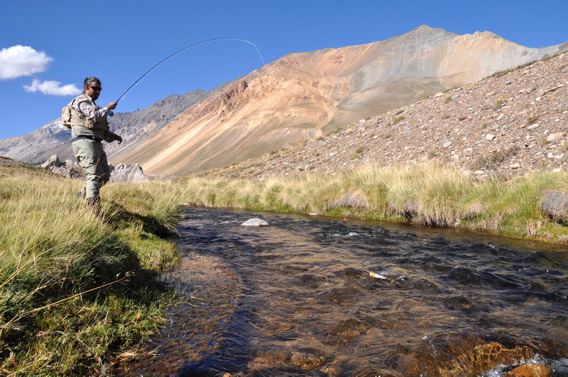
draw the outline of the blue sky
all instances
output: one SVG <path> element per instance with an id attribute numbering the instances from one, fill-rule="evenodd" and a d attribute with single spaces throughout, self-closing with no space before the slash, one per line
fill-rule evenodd
<path id="1" fill-rule="evenodd" d="M 555 45 L 568 41 L 568 27 L 566 23 L 567 0 L 515 1 L 414 1 L 351 0 L 347 1 L 321 0 L 255 1 L 142 1 L 70 1 L 10 0 L 1 5 L 0 42 L 0 139 L 23 135 L 59 117 L 61 108 L 73 98 L 72 93 L 81 88 L 84 77 L 95 75 L 101 79 L 104 88 L 97 102 L 103 106 L 116 99 L 143 73 L 166 56 L 192 43 L 218 37 L 236 37 L 255 42 L 267 64 L 289 53 L 368 43 L 387 39 L 424 25 L 441 28 L 459 34 L 468 34 L 478 31 L 490 31 L 518 44 L 529 47 L 541 47 Z M 180 94 L 197 89 L 209 90 L 261 67 L 262 63 L 253 46 L 235 41 L 220 41 L 195 47 L 176 56 L 152 72 L 121 100 L 116 111 L 132 111 L 143 108 L 171 94 Z"/>

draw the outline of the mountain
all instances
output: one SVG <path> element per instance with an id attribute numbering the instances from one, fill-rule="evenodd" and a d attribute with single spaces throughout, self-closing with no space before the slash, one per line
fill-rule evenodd
<path id="1" fill-rule="evenodd" d="M 439 29 L 422 26 L 407 33 L 382 41 L 361 45 L 289 54 L 245 76 L 209 92 L 198 91 L 166 98 L 145 109 L 131 113 L 117 113 L 111 121 L 111 129 L 125 138 L 123 145 L 111 144 L 105 146 L 111 163 L 140 163 L 146 173 L 163 175 L 184 174 L 235 164 L 302 141 L 312 141 L 359 120 L 377 116 L 397 107 L 411 104 L 439 92 L 475 82 L 496 72 L 516 67 L 568 49 L 568 44 L 537 49 L 523 47 L 489 32 L 479 32 L 469 35 L 459 35 Z M 72 158 L 69 140 L 70 132 L 56 120 L 22 137 L 0 140 L 0 155 L 38 164 L 48 159 L 53 154 L 58 154 L 61 160 Z"/>
<path id="2" fill-rule="evenodd" d="M 496 72 L 521 65 L 567 49 L 567 45 L 536 49 L 524 47 L 505 40 L 491 32 L 477 32 L 471 35 L 459 35 L 426 26 L 422 26 L 410 32 L 384 41 L 362 45 L 290 54 L 228 85 L 222 90 L 189 108 L 138 147 L 116 157 L 116 162 L 141 163 L 146 173 L 165 174 L 185 174 L 228 165 L 256 157 L 301 141 L 314 140 L 354 121 L 384 113 L 391 109 L 414 103 L 435 93 L 477 81 Z"/>
<path id="3" fill-rule="evenodd" d="M 71 131 L 64 126 L 60 120 L 55 120 L 21 137 L 8 138 L 0 140 L 0 156 L 8 157 L 38 165 L 47 160 L 51 155 L 56 154 L 64 160 L 73 158 L 70 142 Z"/>
<path id="4" fill-rule="evenodd" d="M 278 151 L 228 167 L 199 173 L 214 177 L 248 179 L 259 179 L 319 172 L 332 174 L 344 169 L 348 170 L 360 165 L 388 166 L 429 161 L 453 166 L 481 178 L 489 176 L 507 177 L 523 175 L 531 171 L 568 171 L 568 52 L 511 70 L 502 71 L 479 81 L 436 94 L 423 100 L 365 119 L 354 122 L 327 136 L 292 145 Z"/>
<path id="5" fill-rule="evenodd" d="M 123 142 L 120 146 L 116 143 L 104 145 L 109 159 L 122 150 L 130 146 L 135 147 L 142 143 L 160 129 L 189 107 L 207 97 L 211 93 L 201 90 L 195 90 L 181 96 L 173 95 L 159 101 L 145 109 L 128 113 L 116 113 L 110 120 L 111 130 L 123 137 Z M 61 160 L 74 159 L 70 141 L 71 131 L 62 125 L 61 121 L 57 119 L 23 136 L 0 140 L 0 155 L 34 164 L 40 164 L 47 160 L 52 154 L 57 154 Z"/>

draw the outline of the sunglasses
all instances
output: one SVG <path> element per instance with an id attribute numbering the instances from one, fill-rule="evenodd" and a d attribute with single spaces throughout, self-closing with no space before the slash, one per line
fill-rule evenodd
<path id="1" fill-rule="evenodd" d="M 101 87 L 91 86 L 90 88 L 93 90 L 100 91 L 103 89 Z"/>

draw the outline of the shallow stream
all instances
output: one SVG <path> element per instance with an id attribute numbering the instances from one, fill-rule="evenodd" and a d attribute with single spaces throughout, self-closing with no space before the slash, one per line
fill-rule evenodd
<path id="1" fill-rule="evenodd" d="M 171 280 L 187 293 L 189 302 L 172 309 L 169 322 L 150 347 L 152 356 L 128 364 L 124 374 L 152 376 L 503 376 L 522 360 L 532 360 L 548 366 L 556 376 L 568 376 L 568 252 L 460 231 L 356 221 L 206 209 L 188 209 L 179 227 L 183 252 L 182 265 Z M 264 218 L 271 226 L 255 228 L 239 226 L 252 217 Z"/>

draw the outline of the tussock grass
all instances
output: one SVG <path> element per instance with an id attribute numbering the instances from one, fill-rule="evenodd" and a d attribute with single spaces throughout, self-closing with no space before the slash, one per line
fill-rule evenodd
<path id="1" fill-rule="evenodd" d="M 102 189 L 104 218 L 96 217 L 77 196 L 83 182 L 65 179 L 39 170 L 0 168 L 0 340 L 0 375 L 92 375 L 109 373 L 113 356 L 126 350 L 136 351 L 141 341 L 158 327 L 164 319 L 164 310 L 175 297 L 157 282 L 158 273 L 176 264 L 179 256 L 174 245 L 161 237 L 175 229 L 181 193 L 178 186 L 159 183 L 132 185 L 111 184 Z"/>
<path id="2" fill-rule="evenodd" d="M 307 213 L 314 212 L 324 215 L 357 217 L 376 220 L 405 221 L 433 226 L 453 226 L 515 237 L 524 237 L 556 240 L 560 235 L 568 236 L 568 227 L 550 221 L 539 209 L 539 202 L 544 191 L 554 189 L 568 192 L 568 173 L 538 173 L 509 180 L 490 179 L 484 181 L 465 175 L 455 168 L 429 163 L 421 164 L 389 167 L 367 166 L 330 175 L 320 174 L 308 174 L 294 177 L 272 178 L 261 181 L 234 180 L 230 181 L 193 178 L 185 182 L 188 200 L 197 205 L 216 207 Z"/>
<path id="3" fill-rule="evenodd" d="M 558 240 L 560 236 L 568 236 L 568 226 L 552 222 L 539 210 L 539 201 L 544 191 L 551 189 L 568 192 L 568 174 L 542 172 L 509 180 L 497 179 L 482 181 L 449 167 L 430 163 L 390 167 L 368 166 L 331 175 L 316 174 L 251 181 L 196 178 L 179 179 L 175 182 L 154 182 L 142 184 L 111 184 L 102 189 L 104 218 L 96 217 L 76 195 L 83 184 L 34 169 L 0 168 L 0 365 L 0 375 L 103 375 L 111 373 L 113 357 L 125 351 L 137 353 L 142 341 L 163 322 L 165 308 L 176 298 L 157 282 L 159 273 L 172 267 L 179 259 L 174 245 L 163 238 L 175 231 L 180 203 L 186 201 L 202 206 L 285 212 L 315 213 L 333 216 L 349 216 L 376 220 L 407 221 L 434 226 L 455 226 L 510 236 Z"/>
<path id="4" fill-rule="evenodd" d="M 482 203 L 483 209 L 469 222 L 469 226 L 473 228 L 492 232 L 529 237 L 537 237 L 547 231 L 560 235 L 568 235 L 568 227 L 552 223 L 544 216 L 539 207 L 539 203 L 542 195 L 546 190 L 557 190 L 568 192 L 568 173 L 555 173 L 539 172 L 526 177 L 520 177 L 510 181 L 500 180 L 493 180 L 477 186 L 467 194 L 464 201 L 466 205 L 474 202 Z"/>

